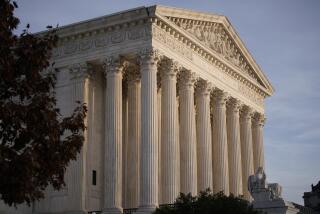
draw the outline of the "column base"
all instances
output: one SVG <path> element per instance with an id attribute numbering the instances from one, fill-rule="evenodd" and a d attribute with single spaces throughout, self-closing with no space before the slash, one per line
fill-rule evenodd
<path id="1" fill-rule="evenodd" d="M 118 208 L 114 207 L 116 208 L 107 208 L 103 209 L 102 214 L 122 214 L 123 213 L 123 209 L 122 208 Z"/>
<path id="2" fill-rule="evenodd" d="M 156 210 L 157 206 L 155 205 L 149 205 L 147 206 L 140 206 L 137 211 L 136 214 L 150 214 L 154 212 Z"/>

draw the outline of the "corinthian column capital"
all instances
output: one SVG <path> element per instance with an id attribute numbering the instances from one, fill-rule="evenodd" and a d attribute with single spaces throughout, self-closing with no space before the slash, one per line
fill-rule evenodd
<path id="1" fill-rule="evenodd" d="M 161 60 L 159 64 L 159 69 L 161 77 L 161 79 L 167 78 L 174 77 L 176 76 L 180 68 L 178 62 L 177 62 L 173 60 L 168 58 L 165 58 Z"/>
<path id="2" fill-rule="evenodd" d="M 110 75 L 112 75 L 122 73 L 124 66 L 123 62 L 121 62 L 120 57 L 121 56 L 108 56 L 103 62 L 103 67 L 104 73 L 106 77 Z"/>
<path id="3" fill-rule="evenodd" d="M 230 112 L 239 113 L 241 105 L 242 105 L 241 101 L 240 101 L 237 99 L 232 97 L 228 99 L 227 102 L 227 108 L 228 112 Z M 229 114 L 228 115 L 229 117 Z"/>
<path id="4" fill-rule="evenodd" d="M 214 104 L 216 107 L 220 107 L 225 106 L 228 99 L 229 98 L 227 93 L 221 90 L 217 89 L 213 90 L 212 94 L 212 98 L 214 102 Z"/>
<path id="5" fill-rule="evenodd" d="M 68 69 L 70 73 L 71 79 L 75 80 L 76 79 L 82 79 L 91 78 L 93 74 L 93 69 L 92 65 L 86 62 L 82 62 L 84 63 L 79 63 L 73 64 L 69 66 L 68 65 Z"/>
<path id="6" fill-rule="evenodd" d="M 211 91 L 213 86 L 212 85 L 209 81 L 203 79 L 199 79 L 195 84 L 196 92 L 198 94 L 206 95 L 210 95 Z"/>
<path id="7" fill-rule="evenodd" d="M 160 55 L 158 50 L 153 48 L 143 48 L 145 49 L 141 49 L 139 53 L 140 60 L 140 64 L 146 63 L 157 64 L 158 60 L 160 59 Z"/>
<path id="8" fill-rule="evenodd" d="M 180 71 L 178 76 L 179 82 L 179 89 L 194 89 L 194 85 L 196 81 L 196 74 L 194 73 L 189 70 L 184 69 Z"/>
<path id="9" fill-rule="evenodd" d="M 264 115 L 260 113 L 256 112 L 253 116 L 253 121 L 252 119 L 253 124 L 257 125 L 258 126 L 264 126 L 266 119 Z"/>
<path id="10" fill-rule="evenodd" d="M 126 76 L 128 83 L 135 82 L 136 82 L 140 81 L 141 77 L 141 74 L 138 64 L 130 62 L 126 62 L 125 65 L 125 70 Z"/>
<path id="11" fill-rule="evenodd" d="M 254 113 L 252 108 L 248 106 L 244 105 L 243 105 L 240 110 L 240 118 L 244 120 L 248 120 L 252 119 L 253 115 L 253 113 Z"/>

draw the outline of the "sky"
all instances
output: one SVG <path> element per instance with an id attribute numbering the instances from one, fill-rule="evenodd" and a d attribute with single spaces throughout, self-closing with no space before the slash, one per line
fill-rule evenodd
<path id="1" fill-rule="evenodd" d="M 16 15 L 20 18 L 22 27 L 30 23 L 32 32 L 44 30 L 47 25 L 64 25 L 140 6 L 148 6 L 156 4 L 192 9 L 198 11 L 220 14 L 227 16 L 250 52 L 265 73 L 275 89 L 274 95 L 266 99 L 266 115 L 267 119 L 264 130 L 265 153 L 267 178 L 268 182 L 277 182 L 283 186 L 283 197 L 287 200 L 303 204 L 302 193 L 310 190 L 311 183 L 316 184 L 320 179 L 320 69 L 320 0 L 206 0 L 119 0 L 115 1 L 107 0 L 17 0 L 19 7 L 16 11 Z"/>

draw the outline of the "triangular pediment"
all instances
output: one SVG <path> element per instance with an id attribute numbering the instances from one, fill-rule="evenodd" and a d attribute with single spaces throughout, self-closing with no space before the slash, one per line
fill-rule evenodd
<path id="1" fill-rule="evenodd" d="M 164 18 L 169 22 L 175 25 L 204 46 L 208 48 L 217 55 L 237 67 L 239 71 L 265 89 L 271 95 L 273 92 L 273 88 L 259 66 L 258 66 L 249 52 L 245 47 L 243 43 L 225 16 L 205 13 L 201 13 L 183 9 L 160 6 L 157 6 L 157 14 Z"/>

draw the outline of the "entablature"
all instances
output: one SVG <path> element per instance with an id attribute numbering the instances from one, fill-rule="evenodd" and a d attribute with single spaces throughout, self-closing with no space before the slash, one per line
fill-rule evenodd
<path id="1" fill-rule="evenodd" d="M 60 28 L 58 32 L 60 37 L 59 44 L 57 48 L 53 52 L 53 60 L 60 62 L 65 66 L 69 60 L 72 64 L 78 61 L 87 61 L 96 58 L 102 58 L 110 54 L 119 53 L 134 54 L 143 47 L 152 46 L 153 39 L 166 44 L 171 49 L 192 63 L 196 63 L 204 61 L 212 66 L 213 75 L 217 75 L 220 81 L 226 80 L 227 83 L 237 85 L 236 90 L 248 97 L 259 106 L 263 106 L 263 101 L 265 97 L 270 96 L 273 92 L 273 88 L 244 46 L 229 22 L 224 16 L 193 12 L 188 10 L 158 6 L 142 7 L 74 24 Z"/>

